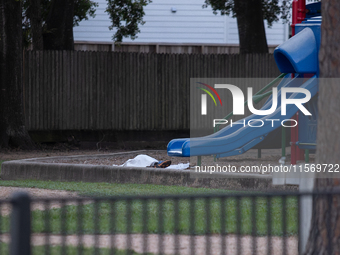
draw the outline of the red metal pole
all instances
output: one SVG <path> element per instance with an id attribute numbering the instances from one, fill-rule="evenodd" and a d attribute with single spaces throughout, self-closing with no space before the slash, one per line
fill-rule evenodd
<path id="1" fill-rule="evenodd" d="M 295 24 L 299 23 L 298 22 L 298 0 L 293 0 L 292 7 L 292 22 L 291 26 L 292 30 L 292 36 L 296 35 L 295 34 Z"/>
<path id="2" fill-rule="evenodd" d="M 299 0 L 298 5 L 298 15 L 297 20 L 298 18 L 298 23 L 301 23 L 306 17 L 306 0 Z"/>
<path id="3" fill-rule="evenodd" d="M 306 1 L 304 0 L 293 0 L 292 7 L 293 8 L 292 13 L 293 15 L 291 28 L 292 26 L 292 36 L 296 35 L 295 34 L 295 25 L 302 22 L 305 19 L 306 15 Z M 297 161 L 300 160 L 304 160 L 304 151 L 299 148 L 296 144 L 296 143 L 299 139 L 298 128 L 298 124 L 297 126 L 292 128 L 291 131 L 291 164 L 296 165 Z M 292 119 L 296 120 L 298 122 L 299 118 L 298 113 L 294 115 Z"/>
<path id="4" fill-rule="evenodd" d="M 293 0 L 292 7 L 292 26 L 291 24 L 292 30 L 292 36 L 296 35 L 295 34 L 295 24 L 301 23 L 305 18 L 306 16 L 306 0 Z"/>

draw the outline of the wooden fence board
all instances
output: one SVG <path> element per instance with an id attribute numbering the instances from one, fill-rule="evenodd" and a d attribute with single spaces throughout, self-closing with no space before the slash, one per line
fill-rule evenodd
<path id="1" fill-rule="evenodd" d="M 182 130 L 190 128 L 190 87 L 190 78 L 211 78 L 238 77 L 242 78 L 269 77 L 276 77 L 279 73 L 272 54 L 235 55 L 221 54 L 162 54 L 150 53 L 63 51 L 26 51 L 24 61 L 24 101 L 26 126 L 28 130 Z M 254 93 L 266 84 L 254 84 Z M 227 107 L 231 107 L 232 102 L 226 102 Z"/>

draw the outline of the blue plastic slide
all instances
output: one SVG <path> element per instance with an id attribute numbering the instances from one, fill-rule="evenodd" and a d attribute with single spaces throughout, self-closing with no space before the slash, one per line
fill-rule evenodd
<path id="1" fill-rule="evenodd" d="M 239 125 L 228 126 L 217 132 L 211 135 L 199 138 L 185 139 L 173 139 L 168 145 L 167 151 L 169 156 L 177 156 L 184 157 L 206 155 L 216 155 L 219 157 L 224 157 L 242 154 L 263 140 L 268 134 L 281 126 L 281 121 L 286 119 L 290 119 L 299 109 L 294 105 L 287 105 L 287 111 L 285 116 L 281 116 L 281 107 L 278 107 L 275 112 L 270 115 L 265 116 L 251 115 L 244 119 L 246 123 L 251 119 L 254 120 L 256 119 L 264 121 L 264 125 L 260 128 L 256 128 L 247 126 Z M 299 83 L 303 80 L 298 76 L 286 84 L 282 87 L 299 87 L 307 89 L 311 92 L 312 98 L 318 91 L 318 83 L 315 75 L 301 86 Z M 299 93 L 294 93 L 288 99 L 295 99 L 304 98 L 306 95 Z M 270 108 L 272 104 L 272 100 L 269 100 L 262 108 L 261 110 L 265 110 Z M 278 105 L 281 105 L 281 89 L 278 92 Z M 281 120 L 276 122 L 265 121 L 267 119 L 276 119 Z M 238 123 L 243 123 L 243 120 L 239 120 Z"/>
<path id="2" fill-rule="evenodd" d="M 286 108 L 286 115 L 281 116 L 281 107 L 278 107 L 274 113 L 266 116 L 251 115 L 244 119 L 246 124 L 250 119 L 262 120 L 264 124 L 262 127 L 256 128 L 245 125 L 230 125 L 213 134 L 204 137 L 187 139 L 175 139 L 169 142 L 167 150 L 169 156 L 176 156 L 183 157 L 207 155 L 217 155 L 217 157 L 224 157 L 242 154 L 264 140 L 267 135 L 281 126 L 281 121 L 292 118 L 299 109 L 293 104 L 288 104 Z M 311 28 L 306 28 L 286 42 L 278 47 L 274 52 L 275 59 L 279 68 L 282 73 L 295 73 L 297 77 L 291 80 L 283 79 L 278 88 L 278 106 L 281 105 L 281 88 L 286 87 L 298 87 L 306 89 L 310 91 L 312 97 L 316 95 L 318 91 L 318 81 L 317 77 L 318 69 L 318 60 L 317 56 L 319 40 L 318 39 L 318 30 L 313 27 Z M 306 96 L 301 93 L 289 94 L 289 99 L 300 99 Z M 272 105 L 272 98 L 270 97 L 261 110 L 269 109 Z M 303 74 L 316 74 L 303 83 Z M 274 122 L 266 121 L 266 119 L 273 119 L 280 120 Z M 242 119 L 237 123 L 243 123 Z"/>

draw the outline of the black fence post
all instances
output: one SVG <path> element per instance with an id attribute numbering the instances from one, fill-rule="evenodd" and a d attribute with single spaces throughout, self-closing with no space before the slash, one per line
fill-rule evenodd
<path id="1" fill-rule="evenodd" d="M 11 228 L 10 232 L 11 234 L 10 255 L 31 255 L 30 239 L 31 237 L 31 224 L 30 203 L 30 199 L 27 193 L 19 192 L 14 194 L 11 201 L 13 206 L 13 210 L 11 220 Z"/>

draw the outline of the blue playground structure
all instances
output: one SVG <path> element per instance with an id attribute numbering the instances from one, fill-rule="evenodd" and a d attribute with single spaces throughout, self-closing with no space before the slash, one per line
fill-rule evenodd
<path id="1" fill-rule="evenodd" d="M 176 139 L 170 141 L 167 147 L 168 156 L 188 157 L 192 156 L 215 155 L 217 158 L 238 155 L 244 153 L 253 147 L 260 148 L 265 141 L 270 133 L 281 128 L 281 121 L 287 119 L 294 119 L 298 120 L 298 127 L 292 130 L 292 157 L 295 162 L 298 158 L 297 153 L 293 148 L 305 150 L 306 161 L 309 161 L 309 151 L 314 152 L 316 148 L 316 131 L 318 111 L 317 110 L 318 86 L 319 66 L 318 56 L 321 37 L 321 19 L 319 10 L 321 6 L 320 2 L 305 6 L 306 10 L 310 10 L 303 21 L 298 24 L 294 24 L 294 31 L 296 35 L 292 37 L 287 41 L 276 48 L 274 52 L 274 58 L 281 73 L 284 73 L 279 77 L 285 77 L 278 86 L 278 106 L 275 112 L 266 116 L 259 116 L 254 114 L 245 118 L 245 120 L 254 119 L 262 120 L 265 124 L 260 128 L 255 128 L 240 125 L 228 126 L 208 136 L 196 138 Z M 312 99 L 304 105 L 313 116 L 306 116 L 300 112 L 298 108 L 292 104 L 287 105 L 287 110 L 286 115 L 281 116 L 281 88 L 290 88 L 297 87 L 307 89 L 311 93 Z M 290 93 L 288 99 L 298 99 L 306 97 L 301 93 Z M 264 105 L 261 110 L 269 109 L 272 105 L 272 96 L 270 96 Z M 281 120 L 274 123 L 264 121 L 267 119 L 278 119 Z M 284 143 L 281 148 L 286 148 Z"/>

